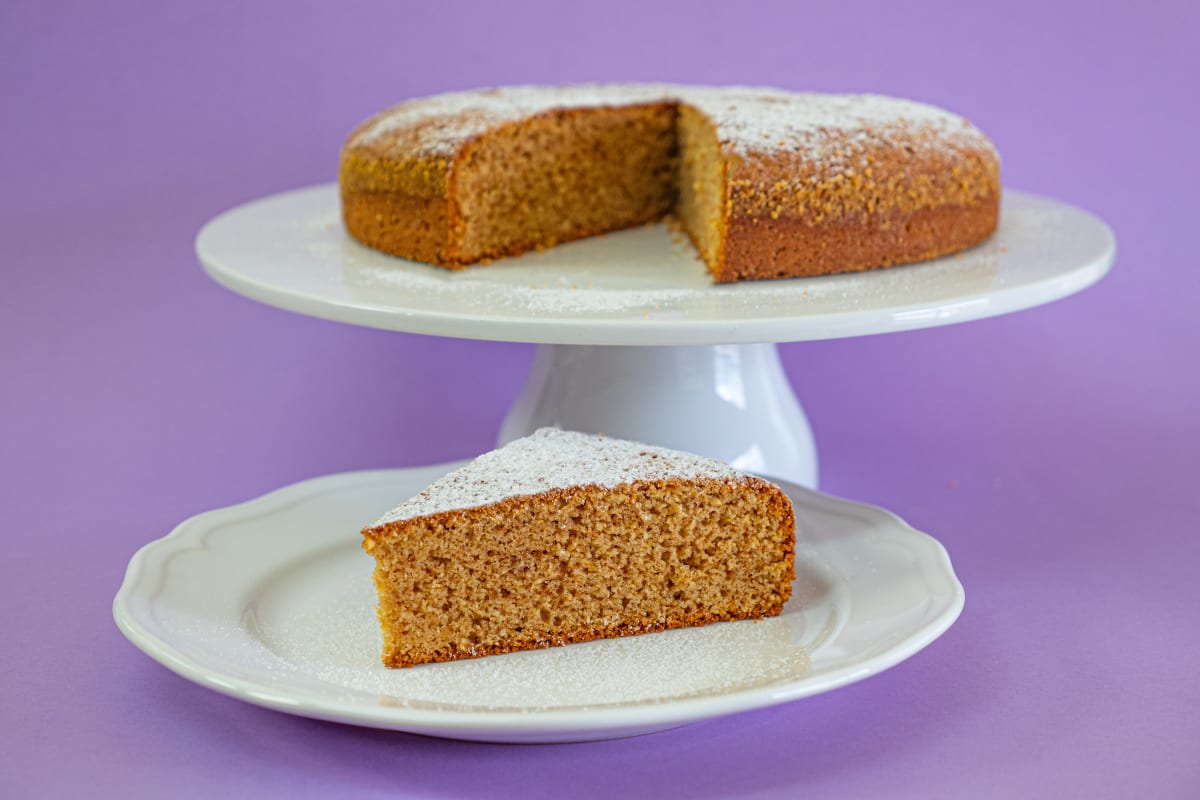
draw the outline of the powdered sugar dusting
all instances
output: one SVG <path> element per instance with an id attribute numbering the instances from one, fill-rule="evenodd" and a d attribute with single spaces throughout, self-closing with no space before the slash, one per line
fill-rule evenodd
<path id="1" fill-rule="evenodd" d="M 817 159 L 834 158 L 858 137 L 863 145 L 882 128 L 917 134 L 916 141 L 939 146 L 992 147 L 985 136 L 960 116 L 923 103 L 869 94 L 794 93 L 770 88 L 734 87 L 697 87 L 660 84 L 599 84 L 572 86 L 518 86 L 441 94 L 406 102 L 380 113 L 365 123 L 350 137 L 349 146 L 385 143 L 390 133 L 404 132 L 405 146 L 430 155 L 451 156 L 467 141 L 497 125 L 553 110 L 622 106 L 659 102 L 682 102 L 697 108 L 715 123 L 719 138 L 731 151 L 743 155 L 782 149 L 800 150 Z"/>
<path id="2" fill-rule="evenodd" d="M 600 84 L 573 86 L 516 86 L 447 93 L 412 100 L 383 111 L 364 124 L 351 138 L 349 144 L 368 144 L 381 140 L 393 131 L 406 130 L 413 134 L 415 147 L 429 154 L 452 155 L 461 144 L 497 125 L 556 109 L 613 107 L 665 101 L 671 98 L 671 86 L 651 84 Z"/>
<path id="3" fill-rule="evenodd" d="M 694 107 L 714 121 L 720 141 L 735 153 L 751 157 L 763 153 L 793 152 L 802 155 L 810 168 L 867 168 L 865 153 L 887 141 L 902 141 L 906 146 L 939 149 L 994 149 L 989 140 L 961 116 L 924 103 L 872 94 L 789 93 L 770 89 L 686 87 L 679 93 L 680 100 Z"/>
<path id="4" fill-rule="evenodd" d="M 515 496 L 527 496 L 574 486 L 598 486 L 609 488 L 638 481 L 677 478 L 701 478 L 725 480 L 744 480 L 748 477 L 720 461 L 677 451 L 613 438 L 543 427 L 532 434 L 481 456 L 458 470 L 443 477 L 424 491 L 381 517 L 373 527 L 426 515 L 488 505 Z"/>

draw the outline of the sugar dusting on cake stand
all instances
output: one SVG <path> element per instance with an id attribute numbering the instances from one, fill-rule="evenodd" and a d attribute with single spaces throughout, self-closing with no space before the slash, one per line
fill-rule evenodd
<path id="1" fill-rule="evenodd" d="M 817 455 L 810 426 L 781 366 L 775 343 L 889 333 L 980 319 L 1032 307 L 1068 296 L 1102 278 L 1116 254 L 1113 234 L 1101 220 L 1068 204 L 1007 190 L 997 233 L 984 244 L 952 257 L 867 273 L 714 286 L 691 247 L 661 224 L 615 233 L 454 273 L 376 253 L 352 241 L 341 228 L 336 185 L 324 185 L 273 196 L 226 212 L 206 225 L 197 238 L 197 254 L 211 276 L 230 289 L 267 304 L 326 319 L 391 330 L 463 338 L 539 344 L 528 380 L 497 436 L 501 444 L 548 425 L 627 438 L 717 458 L 736 467 L 816 487 Z"/>

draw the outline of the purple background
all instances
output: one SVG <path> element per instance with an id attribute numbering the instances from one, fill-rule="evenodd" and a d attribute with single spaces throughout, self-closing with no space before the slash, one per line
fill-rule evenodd
<path id="1" fill-rule="evenodd" d="M 111 796 L 472 797 L 499 796 L 842 797 L 1197 796 L 1200 791 L 1196 453 L 1200 438 L 1196 246 L 1197 12 L 1192 4 L 1009 3 L 763 3 L 743 12 L 736 3 L 281 3 L 6 3 L 0 7 L 2 366 L 0 440 L 5 540 L 0 576 L 6 630 L 0 642 L 0 792 L 13 797 Z M 189 515 L 256 496 L 299 479 L 343 470 L 447 461 L 486 450 L 531 361 L 532 346 L 451 340 L 354 328 L 277 311 L 224 291 L 204 276 L 191 251 L 195 231 L 212 215 L 251 198 L 332 179 L 341 138 L 363 116 L 406 97 L 475 85 L 630 79 L 875 91 L 927 100 L 963 112 L 993 136 L 1004 156 L 1005 184 L 1069 201 L 1101 215 L 1118 233 L 1118 266 L 1100 285 L 1062 302 L 1002 318 L 929 331 L 781 347 L 784 362 L 818 434 L 824 491 L 887 506 L 946 543 L 969 595 L 965 613 L 943 639 L 893 671 L 830 694 L 646 738 L 584 745 L 500 746 L 463 744 L 312 721 L 250 707 L 191 685 L 140 654 L 115 629 L 109 607 L 130 555 Z"/>

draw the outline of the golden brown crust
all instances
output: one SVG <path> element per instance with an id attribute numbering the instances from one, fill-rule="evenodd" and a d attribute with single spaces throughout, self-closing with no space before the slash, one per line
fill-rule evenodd
<path id="1" fill-rule="evenodd" d="M 837 220 L 864 220 L 878 213 L 908 213 L 922 209 L 944 207 L 969 207 L 1000 194 L 999 163 L 993 150 L 981 143 L 978 147 L 936 145 L 932 133 L 880 127 L 865 141 L 846 141 L 837 166 L 810 160 L 805 153 L 785 148 L 742 156 L 727 153 L 731 167 L 728 183 L 734 216 L 797 216 L 814 225 Z M 859 164 L 858 168 L 842 166 L 844 161 Z"/>
<path id="2" fill-rule="evenodd" d="M 446 200 L 450 184 L 451 161 L 446 158 L 415 154 L 402 158 L 379 154 L 379 148 L 357 144 L 343 148 L 339 170 L 339 181 L 344 196 L 352 196 L 358 193 L 393 193 Z"/>
<path id="3" fill-rule="evenodd" d="M 936 206 L 907 211 L 896 209 L 866 218 L 846 218 L 813 224 L 801 217 L 783 216 L 776 218 L 765 216 L 733 217 L 728 227 L 724 261 L 714 277 L 717 282 L 811 276 L 866 270 L 920 261 L 946 255 L 973 246 L 991 235 L 997 225 L 999 196 L 982 199 L 970 207 Z"/>

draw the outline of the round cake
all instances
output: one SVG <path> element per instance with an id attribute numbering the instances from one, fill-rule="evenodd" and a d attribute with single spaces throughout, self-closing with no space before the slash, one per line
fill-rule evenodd
<path id="1" fill-rule="evenodd" d="M 802 94 L 769 89 L 633 85 L 514 87 L 445 94 L 402 103 L 367 120 L 355 129 L 342 148 L 339 174 L 345 227 L 352 237 L 368 246 L 396 256 L 453 269 L 670 217 L 683 227 L 717 282 L 819 275 L 904 264 L 954 252 L 984 241 L 996 228 L 1001 190 L 997 152 L 986 136 L 962 117 L 922 103 L 871 95 Z"/>

